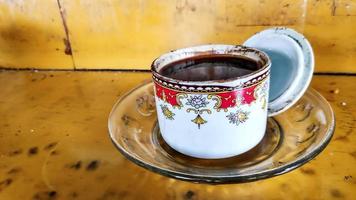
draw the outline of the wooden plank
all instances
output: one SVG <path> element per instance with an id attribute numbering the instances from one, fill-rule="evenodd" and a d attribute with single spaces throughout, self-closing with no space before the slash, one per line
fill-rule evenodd
<path id="1" fill-rule="evenodd" d="M 85 2 L 77 0 L 60 0 L 67 14 L 67 20 L 75 61 L 77 68 L 119 68 L 148 69 L 153 59 L 165 52 L 175 49 L 195 45 L 209 43 L 225 43 L 238 44 L 257 31 L 266 28 L 267 21 L 263 13 L 256 19 L 250 19 L 254 6 L 258 5 L 258 1 L 245 5 L 244 9 L 247 14 L 241 12 L 239 6 L 232 6 L 234 1 L 212 1 L 208 0 L 200 1 L 183 1 L 179 0 L 161 1 L 114 1 L 110 0 Z M 300 14 L 296 12 L 293 16 L 284 18 L 271 25 L 295 25 Z M 277 20 L 277 17 L 269 20 Z M 272 3 L 269 8 L 273 7 Z"/>
<path id="2" fill-rule="evenodd" d="M 195 0 L 146 1 L 134 0 L 115 1 L 111 0 L 98 1 L 61 0 L 67 14 L 67 19 L 77 68 L 104 68 L 127 69 L 148 69 L 152 60 L 161 54 L 170 50 L 198 44 L 213 43 L 239 44 L 256 32 L 272 26 L 286 26 L 294 28 L 306 35 L 314 47 L 316 58 L 316 71 L 323 72 L 356 72 L 356 60 L 351 58 L 356 56 L 355 41 L 350 38 L 356 37 L 355 16 L 334 16 L 334 6 L 339 14 L 345 5 L 339 2 L 334 5 L 332 1 L 319 1 L 315 0 L 307 1 L 275 0 L 266 2 L 257 0 L 240 2 L 230 0 L 218 1 L 205 0 L 201 1 Z"/>
<path id="3" fill-rule="evenodd" d="M 352 39 L 356 37 L 356 29 L 354 28 L 356 24 L 356 15 L 350 15 L 355 4 L 351 4 L 351 0 L 338 0 L 322 1 L 315 0 L 309 1 L 308 8 L 308 12 L 306 13 L 306 23 L 304 31 L 306 37 L 310 40 L 315 52 L 316 64 L 316 71 L 325 72 L 349 72 L 356 73 L 356 60 L 354 59 L 356 56 L 356 40 Z M 350 13 L 343 12 L 344 8 L 349 6 Z"/>
<path id="4" fill-rule="evenodd" d="M 56 0 L 38 1 L 40 0 L 28 0 L 24 1 L 16 0 L 0 0 L 0 67 L 27 68 L 73 68 L 73 64 L 71 56 L 64 53 L 66 47 L 64 41 L 66 37 L 63 27 L 61 18 Z"/>
<path id="5" fill-rule="evenodd" d="M 0 199 L 48 199 L 52 198 L 63 199 L 193 199 L 342 199 L 353 199 L 356 194 L 356 136 L 355 132 L 356 102 L 356 76 L 314 76 L 312 86 L 318 91 L 331 103 L 336 115 L 336 131 L 330 143 L 322 153 L 302 167 L 291 172 L 274 178 L 244 184 L 214 185 L 197 184 L 175 180 L 158 175 L 135 165 L 123 157 L 111 143 L 107 131 L 107 117 L 113 105 L 120 96 L 144 80 L 151 78 L 149 73 L 85 72 L 43 72 L 33 73 L 26 71 L 15 72 L 6 70 L 0 74 L 0 82 L 3 98 L 0 98 L 0 156 Z M 89 164 L 96 161 L 95 170 L 86 170 Z"/>
<path id="6" fill-rule="evenodd" d="M 35 0 L 25 1 L 18 1 L 1 0 L 0 5 L 0 66 L 9 67 L 64 68 L 71 67 L 90 69 L 148 69 L 153 59 L 165 52 L 175 49 L 189 46 L 210 43 L 240 44 L 254 33 L 270 27 L 279 26 L 285 26 L 293 28 L 304 34 L 310 41 L 315 51 L 316 63 L 316 72 L 343 72 L 356 73 L 356 40 L 351 39 L 356 37 L 356 32 L 354 28 L 356 20 L 354 0 L 312 0 L 308 1 L 300 0 L 278 0 L 264 1 L 256 0 L 246 1 L 224 0 L 135 0 L 93 0 L 89 1 L 77 0 L 52 0 L 39 3 Z M 66 44 L 70 44 L 74 59 L 64 53 L 66 49 Z M 58 3 L 62 8 L 63 20 L 67 26 L 63 26 Z M 67 43 L 62 42 L 64 38 L 69 39 Z"/>

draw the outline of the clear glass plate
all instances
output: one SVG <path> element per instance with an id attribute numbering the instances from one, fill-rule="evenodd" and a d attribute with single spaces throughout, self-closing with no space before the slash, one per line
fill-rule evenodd
<path id="1" fill-rule="evenodd" d="M 327 145 L 333 135 L 335 123 L 332 109 L 325 99 L 313 89 L 309 89 L 301 99 L 291 108 L 279 115 L 268 119 L 267 131 L 262 141 L 253 149 L 241 155 L 225 159 L 199 159 L 186 156 L 177 152 L 168 146 L 161 137 L 158 126 L 153 93 L 153 84 L 149 82 L 137 87 L 121 97 L 114 106 L 109 117 L 109 134 L 114 144 L 123 155 L 136 164 L 152 171 L 166 176 L 188 181 L 210 183 L 237 183 L 253 181 L 271 177 L 288 172 L 306 163 L 320 153 Z"/>

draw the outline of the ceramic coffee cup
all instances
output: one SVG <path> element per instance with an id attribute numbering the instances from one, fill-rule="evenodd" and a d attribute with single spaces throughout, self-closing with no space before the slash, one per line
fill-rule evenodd
<path id="1" fill-rule="evenodd" d="M 230 157 L 244 153 L 256 146 L 262 139 L 265 133 L 268 113 L 267 109 L 269 89 L 269 78 L 271 63 L 267 55 L 263 52 L 255 49 L 242 46 L 228 45 L 205 45 L 181 49 L 165 54 L 155 60 L 152 65 L 152 69 L 154 85 L 156 106 L 159 126 L 163 138 L 168 145 L 179 152 L 193 157 L 213 159 Z M 215 56 L 232 56 L 254 61 L 257 68 L 242 76 L 230 77 L 228 79 L 214 80 L 216 79 L 199 81 L 193 80 L 181 80 L 162 74 L 163 70 L 175 63 L 185 59 L 189 59 L 197 57 L 212 57 L 213 60 Z M 176 69 L 171 69 L 172 73 Z"/>

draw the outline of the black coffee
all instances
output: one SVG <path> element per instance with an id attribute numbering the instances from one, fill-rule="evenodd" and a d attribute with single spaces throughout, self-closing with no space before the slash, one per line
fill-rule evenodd
<path id="1" fill-rule="evenodd" d="M 221 80 L 232 78 L 240 77 L 248 74 L 259 69 L 261 65 L 255 61 L 251 59 L 234 56 L 220 55 L 215 55 L 213 56 L 195 57 L 177 61 L 166 66 L 161 70 L 160 69 L 160 74 L 172 78 L 180 80 L 191 81 Z"/>

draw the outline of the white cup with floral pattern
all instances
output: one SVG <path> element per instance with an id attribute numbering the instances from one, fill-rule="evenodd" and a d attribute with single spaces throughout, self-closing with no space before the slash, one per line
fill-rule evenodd
<path id="1" fill-rule="evenodd" d="M 178 152 L 197 158 L 215 159 L 231 157 L 247 152 L 258 144 L 262 139 L 265 133 L 268 113 L 267 109 L 269 89 L 269 82 L 271 62 L 267 55 L 263 52 L 256 49 L 241 46 L 229 45 L 204 45 L 194 47 L 176 50 L 163 55 L 156 59 L 152 64 L 152 69 L 158 122 L 161 134 L 166 143 Z M 243 58 L 257 62 L 257 68 L 248 74 L 241 76 L 231 77 L 227 79 L 215 79 L 199 81 L 193 80 L 180 80 L 163 74 L 162 70 L 174 63 L 178 62 L 185 59 L 191 59 L 197 57 L 209 57 L 226 56 Z"/>

